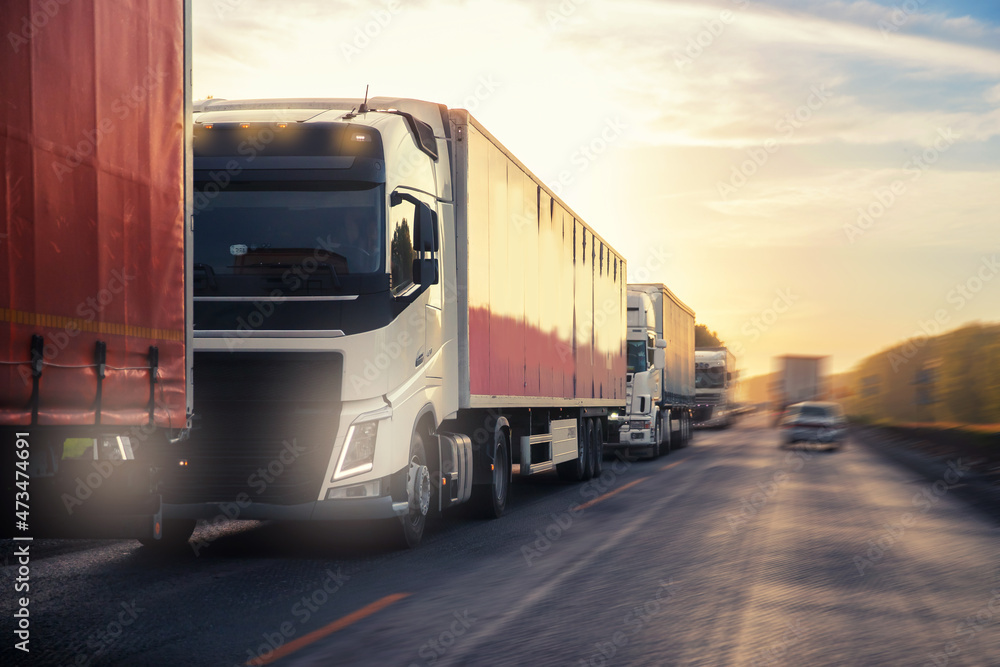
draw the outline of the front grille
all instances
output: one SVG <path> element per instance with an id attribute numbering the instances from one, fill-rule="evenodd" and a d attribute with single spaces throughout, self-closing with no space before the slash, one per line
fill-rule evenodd
<path id="1" fill-rule="evenodd" d="M 317 498 L 331 453 L 339 422 L 343 362 L 338 353 L 259 353 L 195 352 L 193 380 L 195 420 L 190 439 L 184 446 L 189 463 L 168 488 L 167 502 L 233 502 L 244 494 L 254 502 L 289 505 L 313 501 Z"/>

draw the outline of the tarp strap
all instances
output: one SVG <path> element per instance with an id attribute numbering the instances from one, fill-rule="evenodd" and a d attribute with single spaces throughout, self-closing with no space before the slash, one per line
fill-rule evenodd
<path id="1" fill-rule="evenodd" d="M 95 414 L 95 424 L 101 424 L 102 399 L 103 391 L 103 383 L 106 373 L 106 343 L 103 341 L 97 341 L 95 345 L 95 350 L 94 357 L 96 368 L 96 385 Z"/>
<path id="2" fill-rule="evenodd" d="M 149 346 L 149 353 L 150 381 L 149 408 L 149 424 L 153 425 L 155 421 L 155 385 L 157 381 L 158 367 L 158 347 L 154 346 Z"/>
<path id="3" fill-rule="evenodd" d="M 32 395 L 30 400 L 32 413 L 31 422 L 32 425 L 37 425 L 38 421 L 39 404 L 40 396 L 40 380 L 44 365 L 44 340 L 42 336 L 37 334 L 32 334 L 30 350 L 31 354 L 32 382 Z"/>

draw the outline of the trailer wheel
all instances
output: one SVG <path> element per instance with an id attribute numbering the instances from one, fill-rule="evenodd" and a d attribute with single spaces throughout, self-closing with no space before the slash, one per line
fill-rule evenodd
<path id="1" fill-rule="evenodd" d="M 502 428 L 497 435 L 496 445 L 492 469 L 491 480 L 489 484 L 476 485 L 473 490 L 473 501 L 476 510 L 476 514 L 485 519 L 492 519 L 501 517 L 505 512 L 509 493 L 511 472 L 511 462 L 506 433 Z"/>
<path id="2" fill-rule="evenodd" d="M 582 480 L 587 481 L 594 477 L 594 430 L 593 420 L 589 419 L 584 419 L 584 452 L 583 456 L 584 466 L 584 470 Z"/>
<path id="3" fill-rule="evenodd" d="M 588 432 L 587 427 L 589 420 L 581 420 L 579 424 L 577 436 L 578 446 L 578 455 L 576 459 L 557 464 L 557 471 L 560 478 L 567 481 L 581 481 L 586 479 L 587 465 L 587 458 L 590 451 L 589 440 L 590 436 Z"/>
<path id="4" fill-rule="evenodd" d="M 195 529 L 197 521 L 193 519 L 167 519 L 162 521 L 162 533 L 160 539 L 138 539 L 145 549 L 155 552 L 172 552 L 181 550 L 187 544 Z"/>
<path id="5" fill-rule="evenodd" d="M 691 435 L 689 417 L 682 412 L 680 416 L 679 442 L 678 447 L 683 448 L 688 446 Z"/>
<path id="6" fill-rule="evenodd" d="M 592 438 L 592 458 L 593 462 L 592 469 L 592 476 L 595 478 L 600 477 L 603 471 L 603 457 L 604 453 L 603 448 L 604 437 L 601 422 L 598 418 L 592 421 L 593 440 Z"/>

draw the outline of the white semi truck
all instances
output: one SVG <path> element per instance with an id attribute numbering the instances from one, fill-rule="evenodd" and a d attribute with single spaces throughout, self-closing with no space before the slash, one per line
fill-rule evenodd
<path id="1" fill-rule="evenodd" d="M 627 296 L 627 375 L 625 412 L 618 416 L 617 438 L 613 437 L 608 446 L 631 450 L 642 450 L 653 459 L 689 443 L 691 431 L 691 413 L 695 399 L 694 374 L 694 333 L 695 313 L 662 284 L 629 284 Z"/>
<path id="2" fill-rule="evenodd" d="M 226 507 L 241 519 L 384 520 L 410 547 L 420 542 L 428 513 L 473 500 L 484 515 L 498 517 L 506 508 L 513 469 L 524 476 L 556 469 L 563 478 L 582 481 L 600 473 L 608 415 L 624 408 L 626 261 L 466 111 L 414 99 L 210 100 L 196 104 L 194 138 L 194 344 L 195 422 L 184 456 L 164 501 L 169 517 L 212 518 Z"/>
<path id="3" fill-rule="evenodd" d="M 736 413 L 735 398 L 738 376 L 735 355 L 725 347 L 698 347 L 695 352 L 696 390 L 695 425 L 702 427 L 718 427 L 725 428 L 731 425 Z"/>
<path id="4" fill-rule="evenodd" d="M 823 368 L 827 357 L 823 356 L 799 355 L 785 355 L 778 358 L 779 364 L 779 381 L 777 394 L 779 413 L 789 405 L 804 401 L 814 401 L 823 400 L 827 396 Z"/>

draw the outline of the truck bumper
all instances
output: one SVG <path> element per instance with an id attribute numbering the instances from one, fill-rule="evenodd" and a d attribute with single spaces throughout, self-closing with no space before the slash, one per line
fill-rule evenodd
<path id="1" fill-rule="evenodd" d="M 406 511 L 408 504 L 395 502 L 389 496 L 376 498 L 341 499 L 317 501 L 293 505 L 280 505 L 254 502 L 241 504 L 234 502 L 182 504 L 165 504 L 163 510 L 164 518 L 172 519 L 239 520 L 316 521 L 355 520 L 375 520 L 393 518 Z"/>
<path id="2" fill-rule="evenodd" d="M 650 429 L 624 429 L 619 431 L 617 441 L 605 443 L 605 447 L 609 449 L 626 449 L 634 447 L 648 447 L 653 444 L 654 432 Z"/>

